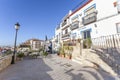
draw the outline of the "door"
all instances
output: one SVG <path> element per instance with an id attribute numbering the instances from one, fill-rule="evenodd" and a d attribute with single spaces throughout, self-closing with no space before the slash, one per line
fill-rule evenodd
<path id="1" fill-rule="evenodd" d="M 91 30 L 85 30 L 87 31 L 83 31 L 83 39 L 91 38 L 91 33 L 90 35 Z"/>

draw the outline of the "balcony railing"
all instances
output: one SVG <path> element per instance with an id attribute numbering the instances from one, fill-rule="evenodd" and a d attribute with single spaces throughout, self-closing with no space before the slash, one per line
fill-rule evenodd
<path id="1" fill-rule="evenodd" d="M 70 29 L 73 30 L 79 28 L 79 22 L 78 21 L 73 23 L 72 22 Z"/>
<path id="2" fill-rule="evenodd" d="M 70 33 L 66 33 L 68 34 L 64 34 L 63 33 L 62 38 L 69 37 L 70 37 Z"/>
<path id="3" fill-rule="evenodd" d="M 67 23 L 67 21 L 66 21 L 62 23 L 62 27 L 66 25 Z"/>
<path id="4" fill-rule="evenodd" d="M 55 39 L 55 42 L 58 42 L 58 39 Z"/>
<path id="5" fill-rule="evenodd" d="M 98 13 L 94 12 L 90 14 L 89 14 L 82 18 L 83 24 L 83 25 L 87 25 L 88 24 L 96 21 L 97 19 L 97 14 Z"/>
<path id="6" fill-rule="evenodd" d="M 60 29 L 60 27 L 59 25 L 56 29 L 56 30 Z"/>

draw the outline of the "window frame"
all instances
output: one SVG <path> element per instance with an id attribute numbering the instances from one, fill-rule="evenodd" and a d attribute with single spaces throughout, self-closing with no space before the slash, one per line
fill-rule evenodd
<path id="1" fill-rule="evenodd" d="M 120 30 L 117 29 L 120 29 L 120 22 L 118 23 L 116 23 L 116 27 L 117 33 L 120 33 Z"/>

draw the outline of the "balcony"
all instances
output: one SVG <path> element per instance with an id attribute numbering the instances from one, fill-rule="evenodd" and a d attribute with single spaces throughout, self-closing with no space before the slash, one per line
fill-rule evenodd
<path id="1" fill-rule="evenodd" d="M 64 34 L 63 33 L 62 38 L 69 38 L 70 37 L 70 33 L 66 33 L 68 34 Z"/>
<path id="2" fill-rule="evenodd" d="M 56 29 L 56 30 L 60 29 L 60 27 L 59 25 Z"/>
<path id="3" fill-rule="evenodd" d="M 66 21 L 62 23 L 62 27 L 66 25 L 67 23 L 67 21 Z"/>
<path id="4" fill-rule="evenodd" d="M 79 22 L 77 21 L 73 23 L 72 22 L 70 29 L 73 30 L 79 28 Z"/>
<path id="5" fill-rule="evenodd" d="M 96 21 L 97 19 L 97 14 L 98 13 L 95 12 L 91 13 L 82 18 L 83 24 L 84 25 L 86 25 Z"/>
<path id="6" fill-rule="evenodd" d="M 55 39 L 56 44 L 58 41 L 58 39 Z"/>

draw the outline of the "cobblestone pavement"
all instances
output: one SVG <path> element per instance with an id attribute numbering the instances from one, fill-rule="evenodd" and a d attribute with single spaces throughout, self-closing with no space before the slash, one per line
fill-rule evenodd
<path id="1" fill-rule="evenodd" d="M 109 74 L 105 72 L 100 70 L 96 70 L 92 68 L 88 67 L 82 67 L 81 65 L 71 61 L 71 60 L 66 59 L 56 56 L 58 55 L 52 54 L 50 56 L 49 54 L 46 58 L 32 59 L 25 59 L 22 61 L 20 61 L 13 65 L 11 65 L 6 69 L 1 72 L 0 73 L 0 80 L 115 80 L 114 78 L 109 75 Z"/>

